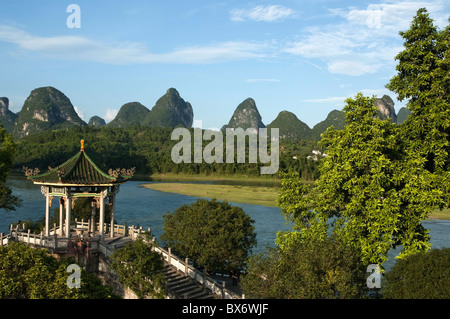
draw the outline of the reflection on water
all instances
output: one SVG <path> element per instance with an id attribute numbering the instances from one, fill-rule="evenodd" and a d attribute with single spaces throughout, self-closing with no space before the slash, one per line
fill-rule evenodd
<path id="1" fill-rule="evenodd" d="M 152 234 L 158 239 L 162 234 L 163 215 L 168 212 L 172 212 L 181 205 L 195 202 L 197 198 L 189 196 L 152 190 L 140 185 L 149 181 L 129 181 L 121 186 L 116 202 L 116 221 L 120 224 L 125 222 L 129 225 L 141 225 L 144 229 L 151 228 Z M 25 179 L 22 175 L 12 174 L 6 183 L 12 189 L 14 194 L 23 200 L 22 205 L 15 211 L 0 210 L 0 232 L 9 233 L 9 225 L 20 220 L 37 220 L 43 218 L 45 214 L 45 197 L 41 194 L 40 187 Z M 254 221 L 258 244 L 253 253 L 261 252 L 267 245 L 273 246 L 277 231 L 291 229 L 286 223 L 279 208 L 237 203 L 230 203 L 241 207 Z M 430 220 L 423 223 L 424 227 L 430 229 L 432 248 L 441 248 L 450 246 L 450 221 L 444 220 Z M 399 248 L 395 251 L 391 252 L 390 259 L 398 253 Z"/>

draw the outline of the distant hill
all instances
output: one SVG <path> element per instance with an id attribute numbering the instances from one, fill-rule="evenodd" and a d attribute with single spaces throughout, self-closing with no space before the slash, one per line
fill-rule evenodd
<path id="1" fill-rule="evenodd" d="M 92 116 L 88 123 L 88 126 L 101 127 L 106 125 L 106 123 L 104 119 L 98 116 Z"/>
<path id="2" fill-rule="evenodd" d="M 18 116 L 18 115 L 13 112 L 9 110 L 9 99 L 6 97 L 0 97 L 0 121 L 1 125 L 5 128 L 8 133 L 13 133 L 14 127 L 15 122 Z"/>
<path id="3" fill-rule="evenodd" d="M 311 135 L 312 139 L 316 140 L 320 140 L 321 138 L 321 134 L 325 132 L 330 126 L 333 126 L 335 129 L 340 130 L 344 128 L 345 126 L 345 116 L 343 112 L 338 110 L 334 110 L 330 112 L 325 120 L 318 123 L 312 128 Z"/>
<path id="4" fill-rule="evenodd" d="M 193 109 L 190 103 L 182 99 L 178 91 L 173 88 L 167 90 L 166 94 L 159 98 L 153 108 L 145 116 L 141 124 L 145 126 L 158 127 L 174 127 L 181 126 L 189 128 L 193 125 Z"/>
<path id="5" fill-rule="evenodd" d="M 405 107 L 401 107 L 399 111 L 397 117 L 397 124 L 401 124 L 405 121 L 406 121 L 407 118 L 411 113 L 412 112 Z"/>
<path id="6" fill-rule="evenodd" d="M 257 130 L 260 128 L 264 128 L 266 127 L 262 121 L 262 118 L 257 108 L 255 101 L 251 98 L 247 98 L 242 102 L 238 105 L 228 123 L 228 124 L 223 126 L 222 131 L 226 128 L 241 128 L 245 130 L 249 128 L 253 128 Z"/>
<path id="7" fill-rule="evenodd" d="M 385 119 L 390 119 L 392 123 L 397 123 L 397 116 L 395 112 L 394 103 L 392 99 L 389 96 L 385 95 L 381 98 L 377 98 L 375 102 L 375 106 L 377 106 L 379 110 L 379 115 L 380 119 L 384 120 Z"/>
<path id="8" fill-rule="evenodd" d="M 123 105 L 116 116 L 112 121 L 107 124 L 107 126 L 112 127 L 123 127 L 121 128 L 129 127 L 135 125 L 140 125 L 143 121 L 148 113 L 150 112 L 148 108 L 138 102 L 131 102 Z"/>
<path id="9" fill-rule="evenodd" d="M 71 102 L 61 91 L 49 86 L 35 89 L 30 93 L 16 119 L 13 132 L 14 138 L 21 138 L 28 135 L 47 130 L 52 130 L 65 129 L 76 126 L 80 127 L 87 125 L 77 114 Z"/>
<path id="10" fill-rule="evenodd" d="M 280 112 L 276 118 L 266 127 L 269 128 L 279 128 L 279 134 L 280 138 L 297 139 L 309 139 L 311 136 L 311 128 L 306 124 L 298 119 L 294 113 L 285 110 Z"/>
<path id="11" fill-rule="evenodd" d="M 15 114 L 9 110 L 9 100 L 5 97 L 0 98 L 0 122 L 15 139 L 19 139 L 34 133 L 49 130 L 67 129 L 73 127 L 89 126 L 100 127 L 105 126 L 110 127 L 125 128 L 137 125 L 145 127 L 157 127 L 168 128 L 180 126 L 188 128 L 192 127 L 193 119 L 193 109 L 191 104 L 183 99 L 175 88 L 169 88 L 164 95 L 158 99 L 151 110 L 139 102 L 130 102 L 122 105 L 116 117 L 108 124 L 101 118 L 97 116 L 92 117 L 87 124 L 78 116 L 69 98 L 55 88 L 49 86 L 34 89 L 30 94 L 19 113 Z M 298 118 L 294 113 L 285 110 L 280 112 L 277 116 L 267 127 L 272 128 L 279 127 L 280 138 L 320 140 L 322 134 L 328 127 L 332 126 L 337 129 L 343 129 L 345 125 L 345 118 L 342 111 L 334 110 L 328 114 L 326 119 L 316 124 L 312 129 Z M 240 103 L 236 108 L 228 123 L 221 128 L 230 128 L 257 129 L 266 127 L 259 112 L 254 99 L 249 97 Z M 385 95 L 381 98 L 377 98 L 375 104 L 379 110 L 379 117 L 383 119 L 389 118 L 393 123 L 402 123 L 410 113 L 406 108 L 401 108 L 397 117 L 394 107 L 394 103 L 389 96 Z"/>

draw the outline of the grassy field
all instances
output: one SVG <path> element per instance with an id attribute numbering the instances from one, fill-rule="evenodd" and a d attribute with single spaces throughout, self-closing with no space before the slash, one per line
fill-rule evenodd
<path id="1" fill-rule="evenodd" d="M 160 191 L 182 194 L 197 197 L 214 198 L 231 202 L 252 204 L 264 206 L 277 207 L 276 201 L 278 196 L 279 187 L 279 180 L 271 179 L 262 180 L 258 178 L 209 177 L 211 178 L 187 176 L 159 176 L 160 180 L 173 182 L 167 182 L 144 184 L 145 187 Z M 450 220 L 450 209 L 436 210 L 430 214 L 430 218 Z M 245 182 L 257 184 L 258 182 L 265 186 L 232 185 L 234 184 L 240 184 Z M 194 184 L 189 182 L 206 182 L 212 182 L 207 184 L 199 183 Z M 229 183 L 230 185 L 221 184 L 222 182 Z"/>
<path id="2" fill-rule="evenodd" d="M 180 183 L 158 183 L 144 184 L 145 187 L 160 191 L 175 193 L 198 197 L 214 198 L 231 202 L 253 204 L 258 205 L 275 207 L 278 194 L 278 188 L 274 187 L 258 186 L 229 185 L 190 183 Z"/>

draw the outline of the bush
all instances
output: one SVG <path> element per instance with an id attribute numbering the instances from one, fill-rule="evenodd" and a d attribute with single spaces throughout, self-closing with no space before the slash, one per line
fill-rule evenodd
<path id="1" fill-rule="evenodd" d="M 252 248 L 256 243 L 256 235 L 254 231 L 253 220 L 240 208 L 221 201 L 213 200 L 198 199 L 195 203 L 188 205 L 183 205 L 176 209 L 172 214 L 168 213 L 164 215 L 163 234 L 161 238 L 165 243 L 167 247 L 171 247 L 174 253 L 183 259 L 187 257 L 198 266 L 203 267 L 207 271 L 212 272 L 228 273 L 236 275 L 245 267 L 245 262 L 250 254 Z"/>
<path id="2" fill-rule="evenodd" d="M 384 279 L 383 296 L 389 299 L 450 299 L 450 248 L 444 248 L 442 249 L 434 249 L 425 253 L 418 253 L 399 260 L 386 275 Z"/>
<path id="3" fill-rule="evenodd" d="M 241 286 L 247 298 L 302 299 L 347 299 L 364 298 L 367 294 L 366 281 L 367 277 L 366 268 L 360 261 L 360 253 L 355 249 L 344 245 L 332 237 L 323 240 L 307 241 L 296 241 L 283 248 L 267 248 L 264 253 L 250 257 L 248 272 L 241 280 Z"/>

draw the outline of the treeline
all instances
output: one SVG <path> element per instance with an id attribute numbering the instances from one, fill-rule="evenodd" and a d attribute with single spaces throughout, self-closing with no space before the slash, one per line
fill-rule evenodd
<path id="1" fill-rule="evenodd" d="M 118 128 L 106 127 L 98 128 L 90 127 L 74 128 L 67 130 L 47 131 L 26 137 L 17 141 L 17 151 L 13 169 L 20 170 L 24 166 L 31 168 L 37 168 L 42 172 L 46 172 L 49 167 L 55 167 L 63 163 L 80 150 L 80 140 L 85 140 L 85 150 L 97 165 L 106 171 L 110 168 L 136 168 L 136 175 L 145 176 L 170 173 L 175 174 L 212 176 L 261 176 L 259 167 L 270 165 L 259 163 L 249 163 L 247 156 L 245 163 L 204 163 L 174 163 L 171 157 L 171 150 L 180 140 L 171 140 L 171 134 L 174 128 L 166 128 L 133 126 L 129 128 Z M 280 147 L 279 171 L 286 171 L 291 168 L 297 170 L 305 180 L 312 180 L 317 178 L 317 162 L 306 159 L 313 149 L 318 149 L 317 142 L 306 140 L 289 140 L 281 139 Z M 211 142 L 203 141 L 203 147 Z M 278 173 L 270 177 L 278 178 Z M 190 135 L 194 137 L 193 128 Z M 225 155 L 225 139 L 223 145 Z M 246 152 L 248 157 L 248 143 Z M 193 151 L 193 140 L 192 142 L 192 155 Z"/>

